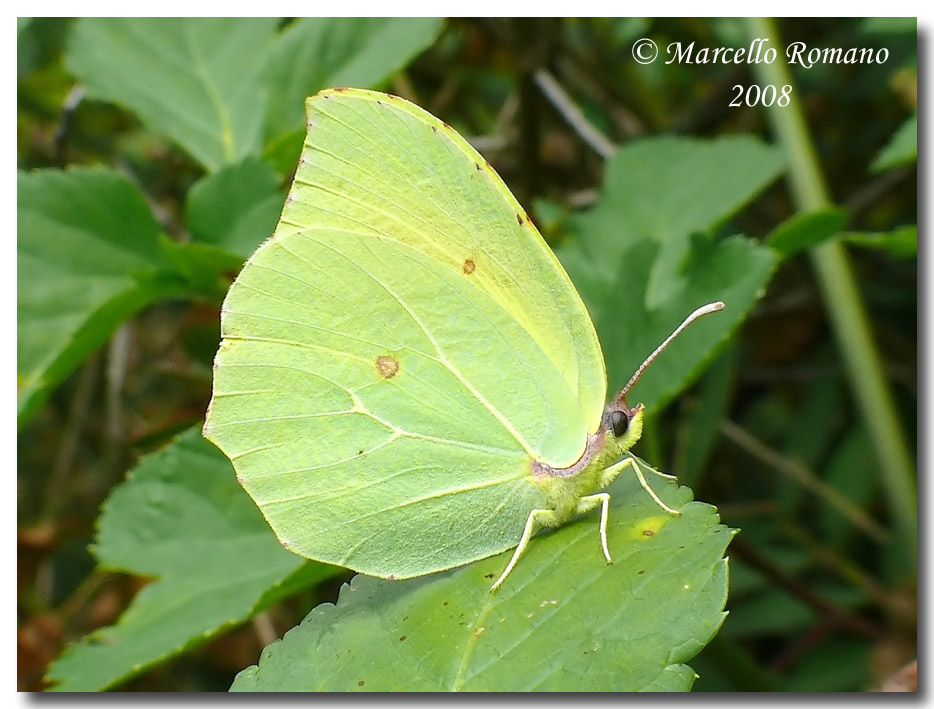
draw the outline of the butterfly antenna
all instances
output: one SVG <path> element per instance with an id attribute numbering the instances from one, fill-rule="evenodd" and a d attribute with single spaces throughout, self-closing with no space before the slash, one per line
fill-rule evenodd
<path id="1" fill-rule="evenodd" d="M 640 378 L 644 371 L 654 360 L 686 327 L 699 318 L 703 316 L 723 309 L 725 306 L 723 302 L 717 301 L 698 308 L 689 315 L 646 359 L 640 366 L 617 397 L 617 401 L 624 401 L 627 394 Z"/>

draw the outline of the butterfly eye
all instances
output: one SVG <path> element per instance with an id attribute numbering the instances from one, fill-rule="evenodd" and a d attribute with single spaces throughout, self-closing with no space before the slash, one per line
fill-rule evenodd
<path id="1" fill-rule="evenodd" d="M 624 435 L 628 429 L 630 421 L 629 417 L 624 411 L 615 410 L 608 413 L 608 423 L 612 430 L 615 437 L 618 438 Z"/>

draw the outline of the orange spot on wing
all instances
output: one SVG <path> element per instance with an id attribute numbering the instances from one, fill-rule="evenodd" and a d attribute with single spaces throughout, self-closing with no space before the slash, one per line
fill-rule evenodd
<path id="1" fill-rule="evenodd" d="M 398 373 L 400 366 L 398 360 L 391 356 L 387 355 L 382 355 L 376 359 L 376 368 L 381 377 L 385 379 L 390 379 Z"/>

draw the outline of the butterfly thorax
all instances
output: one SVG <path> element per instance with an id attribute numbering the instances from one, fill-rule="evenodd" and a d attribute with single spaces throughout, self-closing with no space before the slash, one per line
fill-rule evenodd
<path id="1" fill-rule="evenodd" d="M 598 491 L 608 484 L 604 472 L 631 448 L 640 437 L 642 431 L 644 410 L 641 403 L 632 409 L 623 410 L 614 402 L 605 411 L 600 428 L 595 433 L 590 435 L 584 452 L 576 463 L 566 468 L 554 468 L 539 461 L 532 461 L 532 478 L 536 485 L 543 489 L 547 498 L 547 507 L 554 510 L 559 518 L 566 520 L 573 516 L 580 498 Z M 625 416 L 625 423 L 621 425 L 620 412 Z"/>

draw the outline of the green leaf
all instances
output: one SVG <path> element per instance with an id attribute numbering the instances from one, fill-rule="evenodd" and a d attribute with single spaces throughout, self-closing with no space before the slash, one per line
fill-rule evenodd
<path id="1" fill-rule="evenodd" d="M 297 155 L 304 129 L 303 100 L 324 88 L 339 86 L 376 88 L 401 69 L 435 40 L 442 27 L 442 20 L 438 18 L 306 18 L 297 20 L 285 30 L 272 48 L 266 68 L 267 84 L 270 92 L 267 136 L 278 138 L 286 134 L 294 134 Z"/>
<path id="2" fill-rule="evenodd" d="M 708 232 L 738 210 L 779 176 L 784 165 L 780 152 L 750 136 L 738 136 L 710 141 L 679 137 L 658 137 L 635 142 L 617 151 L 609 163 L 595 219 L 611 220 L 623 215 L 623 223 L 614 231 L 602 237 L 601 243 L 619 242 L 623 244 L 637 239 L 650 238 L 661 243 L 684 238 L 694 232 Z"/>
<path id="3" fill-rule="evenodd" d="M 267 95 L 261 76 L 265 55 L 274 37 L 278 20 L 274 18 L 83 18 L 75 23 L 65 64 L 86 86 L 88 97 L 113 102 L 135 112 L 149 128 L 175 141 L 211 172 L 261 150 Z"/>
<path id="4" fill-rule="evenodd" d="M 17 320 L 18 422 L 20 426 L 36 412 L 50 389 L 71 373 L 87 356 L 104 343 L 123 321 L 150 303 L 182 292 L 182 279 L 170 277 L 168 261 L 160 243 L 159 230 L 144 199 L 130 182 L 112 170 L 83 168 L 67 171 L 47 170 L 17 174 Z"/>
<path id="5" fill-rule="evenodd" d="M 95 551 L 102 567 L 157 578 L 140 592 L 116 625 L 95 631 L 80 643 L 72 646 L 51 666 L 48 677 L 56 691 L 88 691 L 108 688 L 177 653 L 204 642 L 278 599 L 276 587 L 293 588 L 290 577 L 304 572 L 306 582 L 333 574 L 334 568 L 315 564 L 303 572 L 304 560 L 282 549 L 252 502 L 236 483 L 234 472 L 225 457 L 192 429 L 179 437 L 175 443 L 142 460 L 106 502 L 100 519 Z"/>
<path id="6" fill-rule="evenodd" d="M 813 644 L 809 651 L 802 654 L 786 680 L 783 689 L 794 692 L 858 692 L 875 691 L 872 678 L 874 670 L 878 672 L 879 664 L 878 653 L 872 653 L 872 645 L 851 637 L 832 637 L 819 644 Z"/>
<path id="7" fill-rule="evenodd" d="M 769 588 L 752 597 L 743 599 L 742 603 L 731 604 L 731 614 L 729 626 L 730 636 L 743 638 L 765 635 L 802 634 L 812 627 L 817 618 L 815 610 L 796 597 L 781 589 Z"/>
<path id="8" fill-rule="evenodd" d="M 619 258 L 613 283 L 601 283 L 599 273 L 581 271 L 566 249 L 559 252 L 592 313 L 606 358 L 610 392 L 619 391 L 640 364 L 687 314 L 703 303 L 720 300 L 727 304 L 722 312 L 706 320 L 704 328 L 690 328 L 682 333 L 646 371 L 633 389 L 632 401 L 643 402 L 649 410 L 658 409 L 679 392 L 701 368 L 717 346 L 739 323 L 759 297 L 775 266 L 774 252 L 738 235 L 715 244 L 703 239 L 693 239 L 682 274 L 685 283 L 683 293 L 660 309 L 646 310 L 643 299 L 650 271 L 657 258 L 658 248 L 647 241 L 633 246 Z"/>
<path id="9" fill-rule="evenodd" d="M 40 42 L 36 36 L 34 18 L 17 17 L 17 78 L 25 77 L 38 66 L 41 53 Z"/>
<path id="10" fill-rule="evenodd" d="M 186 208 L 188 228 L 193 238 L 206 244 L 211 244 L 246 258 L 267 238 L 273 234 L 285 198 L 279 188 L 279 178 L 271 166 L 254 157 L 250 157 L 235 165 L 229 166 L 212 175 L 208 175 L 195 184 L 189 192 Z"/>
<path id="11" fill-rule="evenodd" d="M 908 225 L 900 227 L 888 232 L 864 233 L 849 233 L 845 235 L 846 241 L 856 246 L 884 250 L 897 257 L 904 258 L 917 258 L 917 225 Z"/>
<path id="12" fill-rule="evenodd" d="M 917 34 L 918 28 L 917 17 L 872 17 L 864 20 L 860 26 L 860 31 L 864 34 Z"/>
<path id="13" fill-rule="evenodd" d="M 824 475 L 828 484 L 844 498 L 868 513 L 879 494 L 879 479 L 876 471 L 877 463 L 873 453 L 872 445 L 865 431 L 859 427 L 855 427 L 848 431 L 833 452 L 826 466 Z M 830 547 L 840 547 L 848 534 L 853 533 L 854 527 L 850 519 L 843 515 L 837 506 L 825 505 L 821 510 L 822 542 Z M 864 543 L 864 538 L 860 538 L 860 543 Z"/>
<path id="14" fill-rule="evenodd" d="M 828 208 L 818 211 L 803 213 L 798 213 L 774 229 L 768 239 L 768 244 L 786 258 L 794 254 L 820 244 L 837 235 L 844 226 L 848 218 L 847 214 L 844 210 L 836 208 Z"/>
<path id="15" fill-rule="evenodd" d="M 503 569 L 511 552 L 459 569 L 403 582 L 382 581 L 359 575 L 343 588 L 336 605 L 319 605 L 299 626 L 265 649 L 258 665 L 240 672 L 231 689 L 239 691 L 684 691 L 691 687 L 695 674 L 685 663 L 712 637 L 722 623 L 727 586 L 727 563 L 722 554 L 734 532 L 719 524 L 714 508 L 702 503 L 688 502 L 679 518 L 664 514 L 629 475 L 613 483 L 608 538 L 614 563 L 607 566 L 595 538 L 596 513 L 533 540 L 526 557 L 495 595 L 490 593 L 490 583 Z M 656 490 L 678 506 L 689 501 L 690 490 L 650 477 Z"/>
<path id="16" fill-rule="evenodd" d="M 668 137 L 646 139 L 620 149 L 608 163 L 601 198 L 595 208 L 584 217 L 577 232 L 587 236 L 587 252 L 594 256 L 593 261 L 609 264 L 601 270 L 613 269 L 622 252 L 636 241 L 649 240 L 660 245 L 643 298 L 649 310 L 657 309 L 679 294 L 685 283 L 679 273 L 689 247 L 689 237 L 695 232 L 708 233 L 737 211 L 778 176 L 783 165 L 780 153 L 753 138 L 742 136 L 713 141 Z"/>
<path id="17" fill-rule="evenodd" d="M 915 163 L 917 159 L 917 113 L 904 123 L 895 133 L 873 162 L 870 171 L 879 172 L 895 167 Z"/>
<path id="18" fill-rule="evenodd" d="M 636 368 L 689 312 L 705 303 L 721 299 L 727 308 L 699 328 L 687 329 L 645 373 L 632 400 L 644 402 L 650 409 L 661 405 L 681 389 L 719 342 L 737 325 L 759 297 L 777 262 L 773 251 L 739 235 L 715 242 L 706 235 L 739 209 L 779 174 L 782 164 L 777 152 L 748 137 L 705 141 L 677 138 L 649 139 L 619 150 L 608 164 L 605 182 L 597 206 L 569 222 L 572 238 L 557 251 L 588 307 L 599 333 L 606 360 L 611 392 L 621 389 Z"/>
<path id="19" fill-rule="evenodd" d="M 179 243 L 165 239 L 164 244 L 169 261 L 180 276 L 186 280 L 191 293 L 199 295 L 220 303 L 232 279 L 243 263 L 244 258 L 223 248 L 198 242 Z"/>
<path id="20" fill-rule="evenodd" d="M 697 389 L 696 399 L 691 402 L 691 407 L 684 419 L 682 433 L 678 436 L 680 443 L 675 467 L 679 481 L 690 487 L 699 487 L 703 473 L 708 469 L 708 462 L 712 451 L 721 437 L 721 422 L 727 417 L 734 390 L 733 382 L 736 368 L 737 347 L 730 347 L 719 356 L 704 375 Z"/>

